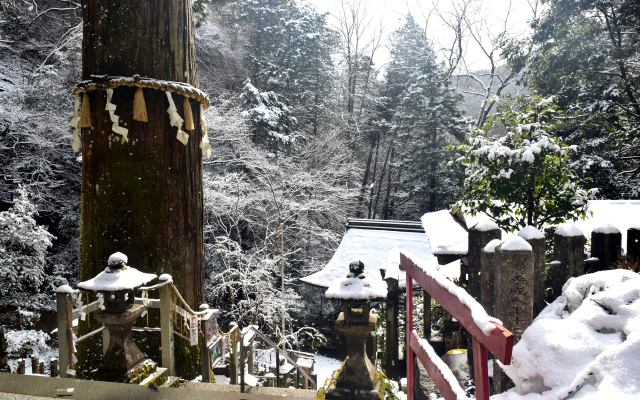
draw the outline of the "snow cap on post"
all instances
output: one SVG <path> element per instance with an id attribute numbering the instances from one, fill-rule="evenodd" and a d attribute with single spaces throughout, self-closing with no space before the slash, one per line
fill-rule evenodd
<path id="1" fill-rule="evenodd" d="M 487 243 L 483 249 L 486 253 L 495 253 L 495 251 L 496 247 L 502 244 L 504 242 L 502 240 L 498 239 L 493 239 Z"/>
<path id="2" fill-rule="evenodd" d="M 477 231 L 484 232 L 494 230 L 498 230 L 500 229 L 498 225 L 492 220 L 487 219 L 479 222 L 472 227 L 471 229 L 473 229 Z"/>
<path id="3" fill-rule="evenodd" d="M 65 284 L 60 286 L 54 291 L 57 293 L 74 294 L 80 292 L 76 289 L 74 289 L 68 285 Z"/>
<path id="4" fill-rule="evenodd" d="M 545 238 L 544 233 L 539 230 L 531 225 L 527 225 L 518 231 L 517 234 L 519 236 L 526 240 L 539 239 L 543 239 Z"/>
<path id="5" fill-rule="evenodd" d="M 561 236 L 567 237 L 584 236 L 584 232 L 575 224 L 571 222 L 568 222 L 561 225 L 556 229 L 555 234 Z"/>
<path id="6" fill-rule="evenodd" d="M 532 247 L 526 240 L 519 236 L 515 235 L 509 235 L 504 241 L 500 247 L 500 251 L 532 251 Z"/>
<path id="7" fill-rule="evenodd" d="M 117 291 L 132 290 L 145 284 L 157 278 L 156 274 L 144 273 L 126 264 L 128 260 L 127 256 L 122 253 L 118 252 L 111 255 L 108 260 L 108 266 L 101 272 L 93 278 L 78 284 L 79 289 L 97 292 L 112 292 Z"/>
<path id="8" fill-rule="evenodd" d="M 364 272 L 364 264 L 358 260 L 350 263 L 349 267 L 350 271 L 345 278 L 339 279 L 333 282 L 325 292 L 325 296 L 330 299 L 372 301 L 385 299 L 387 295 L 387 286 L 380 276 L 376 274 L 372 276 Z"/>

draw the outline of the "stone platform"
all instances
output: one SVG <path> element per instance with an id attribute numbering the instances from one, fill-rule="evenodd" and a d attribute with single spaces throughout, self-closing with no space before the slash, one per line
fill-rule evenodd
<path id="1" fill-rule="evenodd" d="M 4 373 L 0 373 L 0 400 L 34 400 L 59 399 L 68 400 L 117 400 L 121 399 L 134 400 L 198 400 L 202 399 L 231 400 L 280 400 L 284 398 L 288 400 L 311 400 L 316 398 L 316 392 L 311 390 L 301 390 L 281 388 L 255 388 L 249 393 L 241 393 L 238 385 L 225 385 L 201 383 L 189 383 L 186 387 L 178 388 L 172 388 L 162 387 L 153 389 L 131 384 L 115 383 L 99 381 L 92 381 L 68 378 L 58 378 Z M 56 396 L 56 390 L 61 388 L 74 388 L 73 395 L 69 396 Z"/>

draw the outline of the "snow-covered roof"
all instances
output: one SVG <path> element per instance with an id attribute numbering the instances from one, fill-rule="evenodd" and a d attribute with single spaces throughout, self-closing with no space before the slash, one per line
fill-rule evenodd
<path id="1" fill-rule="evenodd" d="M 433 254 L 458 254 L 462 255 L 467 254 L 468 248 L 468 240 L 467 233 L 463 227 L 456 222 L 448 210 L 441 210 L 434 212 L 426 213 L 421 218 L 422 223 L 432 249 Z"/>
<path id="2" fill-rule="evenodd" d="M 124 267 L 112 269 L 108 267 L 93 278 L 78 284 L 78 288 L 91 291 L 115 291 L 130 290 L 143 285 L 158 277 L 154 274 L 141 272 L 135 268 L 129 266 L 123 265 Z"/>
<path id="3" fill-rule="evenodd" d="M 420 258 L 424 264 L 438 266 L 436 257 L 432 253 L 425 232 L 358 228 L 350 228 L 345 233 L 342 240 L 331 259 L 323 269 L 300 279 L 304 282 L 316 286 L 328 288 L 335 280 L 344 278 L 349 271 L 349 264 L 355 260 L 361 260 L 365 266 L 365 273 L 380 275 L 379 268 L 386 268 L 390 250 L 394 248 L 410 252 Z M 399 287 L 403 288 L 405 284 L 405 274 L 399 273 Z"/>

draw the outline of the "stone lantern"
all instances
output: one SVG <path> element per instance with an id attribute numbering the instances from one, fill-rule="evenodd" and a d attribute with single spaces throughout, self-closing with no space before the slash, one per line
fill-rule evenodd
<path id="1" fill-rule="evenodd" d="M 158 277 L 154 274 L 144 273 L 127 265 L 128 257 L 118 252 L 110 255 L 106 269 L 92 279 L 79 283 L 78 287 L 83 290 L 95 292 L 103 296 L 104 304 L 104 310 L 97 311 L 94 315 L 99 322 L 103 323 L 109 333 L 109 344 L 97 373 L 97 378 L 111 381 L 129 381 L 130 370 L 147 358 L 133 341 L 131 331 L 136 319 L 145 311 L 145 306 L 134 303 L 136 289 Z"/>
<path id="2" fill-rule="evenodd" d="M 355 261 L 350 264 L 347 276 L 332 283 L 325 293 L 327 298 L 343 300 L 343 310 L 336 321 L 335 328 L 347 337 L 347 356 L 337 377 L 327 389 L 325 397 L 329 399 L 372 400 L 381 398 L 380 384 L 375 367 L 366 354 L 366 340 L 375 329 L 378 316 L 370 313 L 372 302 L 385 300 L 387 295 L 387 285 L 377 274 L 369 275 L 364 272 L 364 264 L 360 261 Z"/>

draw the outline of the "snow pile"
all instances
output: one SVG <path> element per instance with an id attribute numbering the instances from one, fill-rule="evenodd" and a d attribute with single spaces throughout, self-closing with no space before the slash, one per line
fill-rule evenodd
<path id="1" fill-rule="evenodd" d="M 569 398 L 574 399 L 640 399 L 640 300 L 640 275 L 627 270 L 608 270 L 573 278 L 564 285 L 562 295 L 545 308 L 523 335 L 519 343 L 514 347 L 512 364 L 503 368 L 516 385 L 514 389 L 493 397 L 494 400 L 516 400 L 521 399 L 552 400 Z"/>

